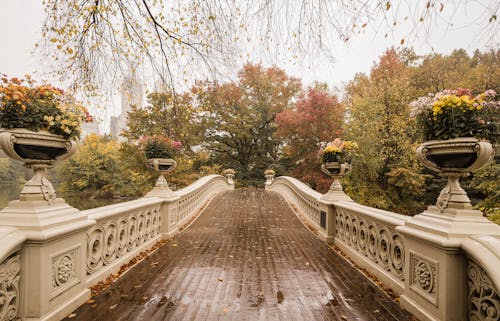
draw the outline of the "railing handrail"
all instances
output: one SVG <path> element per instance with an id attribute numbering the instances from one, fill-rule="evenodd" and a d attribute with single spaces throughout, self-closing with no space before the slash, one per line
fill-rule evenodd
<path id="1" fill-rule="evenodd" d="M 295 187 L 301 192 L 305 195 L 310 197 L 312 199 L 318 200 L 319 202 L 319 198 L 323 195 L 322 194 L 314 190 L 304 183 L 297 179 L 289 176 L 280 176 L 276 178 L 275 178 L 272 183 L 271 185 L 275 185 L 279 183 L 283 180 L 288 183 Z"/>
<path id="2" fill-rule="evenodd" d="M 122 214 L 124 211 L 128 212 L 133 210 L 163 202 L 162 198 L 156 197 L 144 197 L 139 199 L 118 203 L 81 211 L 82 214 L 87 215 L 88 218 L 98 221 L 107 218 Z M 202 188 L 212 180 L 219 179 L 226 181 L 226 180 L 222 175 L 211 175 L 205 176 L 185 187 L 176 191 L 176 194 L 182 198 Z"/>
<path id="3" fill-rule="evenodd" d="M 87 215 L 88 218 L 98 221 L 107 218 L 122 214 L 124 211 L 129 212 L 138 209 L 142 207 L 148 206 L 163 202 L 162 198 L 156 197 L 150 197 L 144 198 L 144 197 L 139 199 L 100 207 L 95 208 L 81 211 L 82 214 Z"/>
<path id="4" fill-rule="evenodd" d="M 465 239 L 462 243 L 462 249 L 484 269 L 488 275 L 496 289 L 500 289 L 500 273 L 491 273 L 499 270 L 500 264 L 500 237 L 498 237 L 487 235 L 478 235 L 474 236 L 471 236 Z"/>
<path id="5" fill-rule="evenodd" d="M 27 238 L 25 233 L 17 229 L 18 228 L 0 226 L 0 244 L 3 244 L 0 248 L 0 263 L 12 254 L 17 250 L 21 248 L 22 244 L 26 241 Z"/>
<path id="6" fill-rule="evenodd" d="M 359 213 L 380 221 L 393 225 L 393 226 L 404 225 L 405 221 L 409 220 L 411 217 L 393 212 L 366 206 L 358 203 L 346 201 L 333 202 L 333 205 L 349 210 L 354 210 Z M 275 178 L 271 185 L 275 185 L 284 182 L 294 188 L 299 192 L 313 200 L 320 202 L 325 202 L 320 199 L 323 195 L 309 187 L 308 185 L 295 178 L 287 176 L 282 176 Z"/>
<path id="7" fill-rule="evenodd" d="M 360 214 L 364 215 L 376 220 L 389 224 L 393 226 L 400 226 L 405 224 L 405 222 L 411 219 L 411 216 L 408 216 L 385 210 L 379 209 L 353 202 L 343 201 L 339 201 L 332 204 L 340 208 L 348 210 L 353 210 Z"/>
<path id="8" fill-rule="evenodd" d="M 191 193 L 192 193 L 201 188 L 207 183 L 211 181 L 211 180 L 220 179 L 226 181 L 226 180 L 223 176 L 215 174 L 211 174 L 213 175 L 208 175 L 198 179 L 198 180 L 187 186 L 176 191 L 176 194 L 181 197 L 183 197 Z"/>

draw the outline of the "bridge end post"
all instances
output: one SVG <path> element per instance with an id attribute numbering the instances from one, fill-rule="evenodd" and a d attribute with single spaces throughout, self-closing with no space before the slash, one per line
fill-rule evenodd
<path id="1" fill-rule="evenodd" d="M 180 197 L 176 195 L 175 197 L 170 197 L 165 199 L 161 206 L 160 210 L 161 218 L 161 227 L 162 239 L 168 239 L 174 235 L 178 229 L 177 223 L 178 221 L 178 201 Z"/>
<path id="2" fill-rule="evenodd" d="M 93 249 L 87 249 L 86 230 L 96 222 L 67 204 L 61 199 L 56 199 L 52 202 L 25 200 L 10 202 L 8 206 L 0 212 L 0 225 L 14 227 L 26 236 L 24 246 L 20 253 L 19 308 L 17 315 L 20 319 L 39 320 L 60 320 L 66 316 L 90 298 L 90 291 L 86 286 L 86 262 L 87 252 Z"/>
<path id="3" fill-rule="evenodd" d="M 478 215 L 478 211 L 468 210 L 454 210 L 444 214 L 434 210 L 434 207 L 430 207 L 427 211 L 415 216 L 406 222 L 404 226 L 400 226 L 396 229 L 406 238 L 405 270 L 407 271 L 405 279 L 405 289 L 401 297 L 402 306 L 421 320 L 453 320 L 464 321 L 469 320 L 469 311 L 467 275 L 467 257 L 464 252 L 463 245 L 468 238 L 474 235 L 491 235 L 500 236 L 500 227 L 483 217 Z"/>

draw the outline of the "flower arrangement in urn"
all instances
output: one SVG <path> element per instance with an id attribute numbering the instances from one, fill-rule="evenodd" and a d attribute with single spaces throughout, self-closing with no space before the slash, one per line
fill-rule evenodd
<path id="1" fill-rule="evenodd" d="M 324 164 L 333 162 L 346 163 L 350 163 L 354 154 L 358 147 L 357 143 L 350 141 L 343 141 L 339 138 L 337 138 L 333 141 L 327 143 L 325 147 L 320 150 L 321 156 L 322 161 Z"/>
<path id="2" fill-rule="evenodd" d="M 328 192 L 321 199 L 330 200 L 351 200 L 343 191 L 343 189 L 339 179 L 351 170 L 351 166 L 350 163 L 358 147 L 357 143 L 350 141 L 344 141 L 337 137 L 334 141 L 327 143 L 324 148 L 320 149 L 320 153 L 322 162 L 321 170 L 327 175 L 333 178 L 333 181 Z"/>
<path id="3" fill-rule="evenodd" d="M 25 185 L 20 195 L 20 201 L 45 200 L 51 206 L 57 197 L 51 183 L 46 176 L 46 169 L 51 167 L 55 161 L 70 157 L 76 150 L 76 145 L 73 140 L 80 138 L 81 125 L 83 121 L 92 121 L 92 118 L 84 107 L 77 103 L 73 97 L 62 90 L 49 84 L 36 85 L 34 81 L 28 76 L 24 79 L 13 78 L 9 79 L 6 75 L 0 74 L 0 148 L 11 158 L 24 162 L 25 166 L 33 169 L 34 175 Z"/>
<path id="4" fill-rule="evenodd" d="M 410 115 L 417 120 L 418 126 L 422 131 L 424 140 L 446 140 L 461 137 L 473 137 L 483 140 L 493 140 L 498 139 L 499 130 L 498 117 L 498 113 L 500 110 L 500 102 L 495 100 L 496 93 L 492 90 L 488 90 L 484 92 L 474 96 L 469 89 L 459 88 L 455 90 L 447 90 L 421 97 L 410 103 L 411 110 Z"/>
<path id="5" fill-rule="evenodd" d="M 140 144 L 142 145 L 147 159 L 154 158 L 172 158 L 176 156 L 182 148 L 182 142 L 172 140 L 165 136 L 161 135 L 154 135 L 150 136 L 146 136 L 142 137 Z"/>
<path id="6" fill-rule="evenodd" d="M 7 79 L 6 75 L 2 74 L 0 85 L 0 128 L 9 129 L 22 128 L 33 131 L 45 130 L 52 134 L 59 135 L 66 139 L 75 139 L 80 137 L 81 126 L 82 122 L 87 121 L 91 122 L 92 118 L 86 109 L 78 103 L 73 97 L 62 90 L 49 84 L 35 85 L 35 83 L 28 75 L 25 80 L 16 78 Z"/>
<path id="7" fill-rule="evenodd" d="M 494 152 L 492 145 L 488 140 L 497 141 L 499 136 L 499 113 L 500 102 L 495 100 L 495 93 L 492 89 L 474 96 L 469 89 L 459 88 L 455 90 L 446 90 L 419 98 L 410 104 L 411 116 L 416 118 L 417 123 L 426 141 L 417 148 L 417 157 L 426 167 L 447 177 L 449 182 L 441 192 L 435 207 L 439 212 L 463 210 L 471 210 L 471 203 L 466 193 L 460 186 L 458 179 L 483 166 L 493 158 Z"/>
<path id="8" fill-rule="evenodd" d="M 162 135 L 154 135 L 150 136 L 145 136 L 141 138 L 140 143 L 147 159 L 147 166 L 161 174 L 155 184 L 154 189 L 145 195 L 148 197 L 156 196 L 163 197 L 175 197 L 175 193 L 170 188 L 167 181 L 164 176 L 164 174 L 171 172 L 177 167 L 177 163 L 173 158 L 179 153 L 182 148 L 182 143 L 178 141 L 174 141 L 167 137 Z"/>
<path id="9" fill-rule="evenodd" d="M 175 141 L 163 135 L 153 135 L 151 136 L 146 136 L 142 137 L 140 143 L 147 159 L 148 166 L 156 171 L 166 173 L 174 170 L 177 164 L 173 158 L 179 153 L 182 147 L 182 143 L 178 141 Z"/>

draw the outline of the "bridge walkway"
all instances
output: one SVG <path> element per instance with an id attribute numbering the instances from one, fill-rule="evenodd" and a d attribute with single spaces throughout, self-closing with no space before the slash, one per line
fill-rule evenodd
<path id="1" fill-rule="evenodd" d="M 108 289 L 80 308 L 68 320 L 283 320 L 413 320 L 411 316 L 400 309 L 399 305 L 303 226 L 280 195 L 258 189 L 240 189 L 217 196 L 198 219 L 179 236 L 159 249 L 131 270 Z"/>

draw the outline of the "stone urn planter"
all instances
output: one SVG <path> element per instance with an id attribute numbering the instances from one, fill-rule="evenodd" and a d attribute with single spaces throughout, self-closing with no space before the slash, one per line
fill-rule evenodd
<path id="1" fill-rule="evenodd" d="M 234 180 L 233 179 L 235 175 L 235 171 L 232 169 L 227 169 L 223 171 L 223 176 L 225 176 L 227 180 L 228 184 L 234 184 Z"/>
<path id="2" fill-rule="evenodd" d="M 492 145 L 486 141 L 481 141 L 472 137 L 462 137 L 448 140 L 437 140 L 425 142 L 418 147 L 416 151 L 418 160 L 426 167 L 440 174 L 448 179 L 447 185 L 442 190 L 437 200 L 436 205 L 437 210 L 442 213 L 448 208 L 461 209 L 471 209 L 472 207 L 469 199 L 466 193 L 461 187 L 459 181 L 460 177 L 468 176 L 472 172 L 480 168 L 493 159 L 494 153 Z"/>
<path id="3" fill-rule="evenodd" d="M 168 158 L 148 158 L 147 161 L 147 166 L 155 171 L 161 173 L 155 184 L 155 188 L 145 196 L 161 196 L 163 197 L 168 196 L 172 196 L 175 194 L 170 188 L 166 179 L 164 175 L 173 171 L 177 167 L 177 163 L 175 160 Z"/>
<path id="4" fill-rule="evenodd" d="M 154 170 L 163 174 L 169 173 L 170 172 L 174 170 L 177 166 L 177 165 L 176 161 L 172 159 L 160 158 L 149 158 L 151 159 L 147 159 L 147 163 L 148 167 Z"/>
<path id="5" fill-rule="evenodd" d="M 0 147 L 7 155 L 13 159 L 23 162 L 26 167 L 33 169 L 34 173 L 33 177 L 25 184 L 20 194 L 20 201 L 32 201 L 44 200 L 50 203 L 56 199 L 56 194 L 51 183 L 46 176 L 46 170 L 53 166 L 54 162 L 63 160 L 73 155 L 77 148 L 75 142 L 66 139 L 59 135 L 56 135 L 43 130 L 36 132 L 25 129 L 2 129 L 0 131 Z"/>
<path id="6" fill-rule="evenodd" d="M 275 171 L 273 170 L 267 170 L 263 172 L 266 179 L 265 186 L 272 184 L 273 181 L 275 176 Z"/>
<path id="7" fill-rule="evenodd" d="M 351 199 L 343 192 L 343 188 L 340 179 L 345 175 L 351 170 L 351 166 L 347 163 L 335 162 L 327 162 L 322 164 L 321 169 L 325 174 L 333 178 L 333 181 L 328 192 L 321 199 L 332 201 L 341 200 L 347 200 L 351 201 Z"/>

